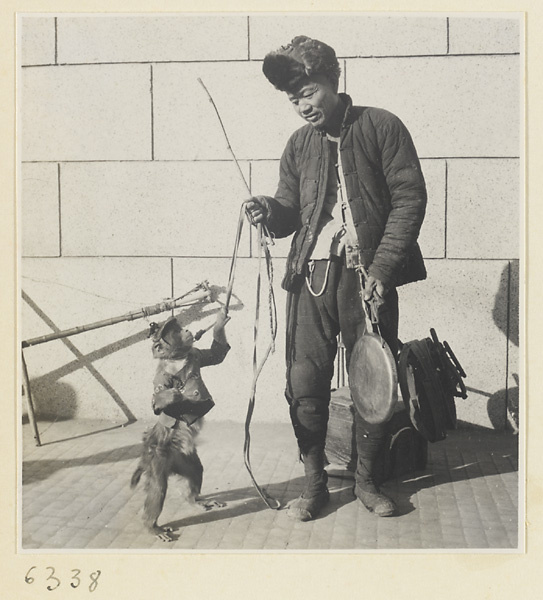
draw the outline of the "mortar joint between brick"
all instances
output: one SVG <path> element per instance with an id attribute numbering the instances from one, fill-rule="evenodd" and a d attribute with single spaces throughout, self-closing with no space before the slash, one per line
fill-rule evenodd
<path id="1" fill-rule="evenodd" d="M 151 121 L 150 125 L 151 129 L 151 159 L 153 162 L 155 158 L 154 137 L 154 91 L 153 68 L 153 63 L 150 66 L 150 105 Z"/>
<path id="2" fill-rule="evenodd" d="M 249 257 L 253 259 L 253 227 L 249 227 Z M 252 161 L 249 161 L 249 179 L 248 183 L 251 194 L 251 196 L 253 195 L 252 178 Z"/>
<path id="3" fill-rule="evenodd" d="M 509 350 L 509 346 L 511 342 L 511 318 L 510 320 L 511 312 L 511 261 L 508 261 L 507 266 L 507 283 L 506 330 L 506 350 L 505 381 L 505 404 L 504 427 L 506 429 L 508 421 L 507 417 L 509 408 L 509 361 L 510 355 Z"/>
<path id="4" fill-rule="evenodd" d="M 174 269 L 174 258 L 170 256 L 170 290 L 171 298 L 173 298 L 175 293 Z M 174 310 L 172 307 L 171 314 L 173 317 L 174 315 Z"/>
<path id="5" fill-rule="evenodd" d="M 62 216 L 61 193 L 61 166 L 60 161 L 57 165 L 57 176 L 58 198 L 58 231 L 59 253 L 59 257 L 62 257 Z"/>
<path id="6" fill-rule="evenodd" d="M 54 47 L 55 65 L 58 65 L 58 19 L 56 16 L 54 19 Z"/>
<path id="7" fill-rule="evenodd" d="M 247 57 L 249 61 L 251 60 L 250 43 L 251 38 L 250 29 L 250 17 L 248 14 L 247 19 Z"/>
<path id="8" fill-rule="evenodd" d="M 447 259 L 447 236 L 448 230 L 447 232 L 448 218 L 448 161 L 446 158 L 445 163 L 445 185 L 444 208 L 444 258 Z"/>

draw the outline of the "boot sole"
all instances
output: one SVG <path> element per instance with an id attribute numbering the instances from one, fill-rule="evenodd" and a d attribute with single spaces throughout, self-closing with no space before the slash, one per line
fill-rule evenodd
<path id="1" fill-rule="evenodd" d="M 378 505 L 371 504 L 366 501 L 355 491 L 355 495 L 357 498 L 368 511 L 380 517 L 389 517 L 393 516 L 397 514 L 397 508 L 391 499 L 381 494 L 370 494 L 376 499 L 376 503 L 381 503 L 384 505 L 382 510 L 380 512 Z M 380 500 L 381 497 L 384 500 Z"/>
<path id="2" fill-rule="evenodd" d="M 286 506 L 287 512 L 287 516 L 292 519 L 303 522 L 313 520 L 317 517 L 323 508 L 329 503 L 330 497 L 329 493 L 327 490 L 325 495 L 321 495 L 308 499 L 300 497 L 293 500 Z M 310 504 L 315 501 L 314 505 Z M 296 502 L 300 505 L 295 505 Z"/>

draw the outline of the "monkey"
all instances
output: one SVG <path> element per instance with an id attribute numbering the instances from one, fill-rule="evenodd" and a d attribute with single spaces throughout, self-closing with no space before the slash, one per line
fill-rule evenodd
<path id="1" fill-rule="evenodd" d="M 135 488 L 144 473 L 146 497 L 143 510 L 143 521 L 147 529 L 161 540 L 167 542 L 175 540 L 171 529 L 159 526 L 157 522 L 163 508 L 170 475 L 174 474 L 180 476 L 185 484 L 187 502 L 205 510 L 225 504 L 215 501 L 205 501 L 200 496 L 204 469 L 196 450 L 196 438 L 203 424 L 204 415 L 214 406 L 214 402 L 201 377 L 200 371 L 202 367 L 219 364 L 223 361 L 230 349 L 224 329 L 229 318 L 224 308 L 219 311 L 213 330 L 213 341 L 210 349 L 198 349 L 193 346 L 194 337 L 189 330 L 181 326 L 176 317 L 172 316 L 161 325 L 151 322 L 149 336 L 153 340 L 152 353 L 158 363 L 154 379 L 154 391 L 152 399 L 153 412 L 159 417 L 154 425 L 143 434 L 141 458 L 131 478 L 131 488 Z"/>

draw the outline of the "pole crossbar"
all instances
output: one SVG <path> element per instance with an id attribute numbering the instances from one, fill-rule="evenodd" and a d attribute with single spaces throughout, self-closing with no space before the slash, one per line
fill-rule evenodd
<path id="1" fill-rule="evenodd" d="M 190 298 L 187 298 L 188 294 L 176 299 L 168 299 L 154 305 L 146 307 L 115 317 L 87 324 L 29 339 L 22 342 L 22 347 L 24 348 L 67 337 L 100 328 L 126 321 L 130 321 L 158 314 L 175 308 L 192 304 L 199 300 L 206 299 L 210 299 L 211 294 L 207 283 L 201 283 L 191 292 L 195 292 Z M 202 288 L 200 292 L 195 291 Z"/>

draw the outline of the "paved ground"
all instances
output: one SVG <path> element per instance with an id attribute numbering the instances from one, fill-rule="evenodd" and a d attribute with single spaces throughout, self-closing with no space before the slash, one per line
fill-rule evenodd
<path id="1" fill-rule="evenodd" d="M 511 434 L 465 429 L 450 432 L 446 440 L 430 445 L 427 470 L 389 481 L 384 488 L 399 505 L 400 516 L 383 519 L 368 513 L 352 495 L 352 478 L 348 472 L 330 468 L 331 502 L 316 521 L 304 523 L 291 522 L 283 510 L 271 511 L 258 496 L 243 462 L 243 424 L 208 422 L 200 440 L 199 453 L 205 468 L 203 494 L 227 503 L 225 507 L 203 512 L 182 505 L 179 485 L 172 478 L 160 522 L 176 529 L 176 541 L 163 543 L 144 531 L 141 521 L 143 485 L 131 491 L 128 482 L 139 458 L 141 434 L 150 423 L 139 422 L 122 427 L 95 421 L 39 422 L 43 446 L 36 448 L 29 425 L 23 425 L 23 447 L 21 539 L 23 550 L 48 549 L 196 551 L 215 550 L 333 550 L 488 549 L 515 550 L 518 545 L 518 508 L 517 437 Z M 255 477 L 282 505 L 299 494 L 304 480 L 289 424 L 254 424 L 251 428 L 251 461 Z"/>

